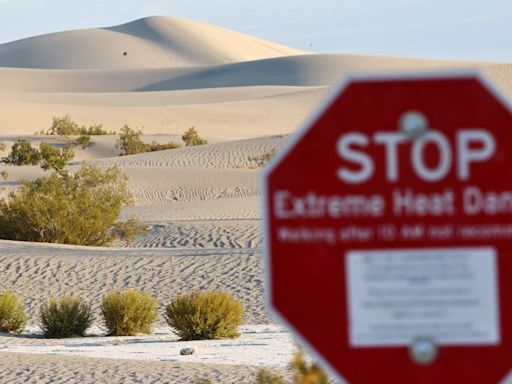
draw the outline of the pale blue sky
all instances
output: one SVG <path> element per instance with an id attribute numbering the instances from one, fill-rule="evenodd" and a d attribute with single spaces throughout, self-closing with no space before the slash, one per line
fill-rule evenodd
<path id="1" fill-rule="evenodd" d="M 249 0 L 21 0 L 0 0 L 0 43 L 44 33 L 72 29 L 114 25 L 151 15 L 169 15 L 195 19 L 229 28 L 299 48 L 322 52 L 377 54 L 454 59 L 465 59 L 512 62 L 512 0 Z"/>

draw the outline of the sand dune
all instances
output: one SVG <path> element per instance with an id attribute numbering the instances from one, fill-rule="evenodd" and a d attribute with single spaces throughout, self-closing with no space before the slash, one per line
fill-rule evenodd
<path id="1" fill-rule="evenodd" d="M 112 289 L 122 289 L 134 286 L 156 296 L 160 304 L 159 310 L 177 294 L 195 289 L 220 289 L 230 292 L 241 300 L 245 307 L 245 321 L 250 324 L 266 323 L 270 321 L 264 309 L 262 263 L 261 256 L 258 249 L 244 248 L 237 249 L 225 247 L 221 249 L 132 249 L 114 248 L 106 249 L 75 247 L 43 246 L 39 244 L 28 244 L 0 241 L 0 260 L 2 267 L 2 288 L 11 288 L 21 296 L 25 303 L 31 319 L 37 319 L 39 305 L 51 296 L 60 296 L 64 294 L 83 295 L 93 305 L 94 313 L 98 314 L 101 297 Z M 164 320 L 160 317 L 157 324 L 164 325 Z"/>
<path id="2" fill-rule="evenodd" d="M 370 56 L 332 54 L 310 54 L 288 56 L 214 65 L 156 68 L 144 68 L 113 70 L 53 70 L 14 68 L 0 68 L 1 91 L 84 93 L 119 92 L 148 92 L 172 90 L 264 86 L 330 86 L 340 81 L 343 76 L 351 72 L 448 69 L 463 68 L 497 68 L 498 72 L 512 72 L 508 65 L 499 66 L 491 63 L 462 62 Z"/>
<path id="3" fill-rule="evenodd" d="M 164 214 L 162 218 L 167 220 L 160 223 L 146 222 L 149 226 L 149 233 L 138 237 L 134 243 L 129 244 L 130 247 L 151 248 L 170 248 L 233 249 L 260 249 L 262 245 L 262 227 L 260 217 L 251 220 L 243 219 L 233 219 L 234 214 L 228 210 L 233 207 L 234 203 L 247 204 L 247 200 L 235 199 L 220 201 L 210 201 L 209 204 L 218 204 L 221 208 L 225 204 L 231 217 L 225 218 L 217 218 L 209 216 L 208 219 L 186 221 L 171 219 Z M 174 206 L 158 205 L 159 210 L 165 209 L 174 210 Z M 150 211 L 152 218 L 159 217 L 155 212 L 158 206 L 154 206 L 154 210 Z M 144 216 L 139 213 L 134 215 L 142 220 L 147 219 L 149 215 Z M 191 211 L 186 213 L 191 217 Z M 148 210 L 142 210 L 144 214 Z M 253 214 L 259 211 L 253 210 Z"/>
<path id="4" fill-rule="evenodd" d="M 135 217 L 147 223 L 176 221 L 187 220 L 197 221 L 212 220 L 230 220 L 261 220 L 261 215 L 260 196 L 248 197 L 218 198 L 207 200 L 202 200 L 186 201 L 170 203 L 160 203 L 124 208 L 121 214 L 122 219 L 127 219 L 131 217 Z M 233 241 L 239 243 L 247 243 L 245 229 L 241 226 L 240 230 L 230 236 Z M 161 239 L 158 243 L 164 244 L 170 242 L 165 238 L 170 234 L 163 231 L 159 231 Z M 131 246 L 152 246 L 144 241 L 138 241 Z M 187 241 L 196 244 L 198 240 L 190 236 Z M 165 223 L 155 225 L 153 229 L 166 227 Z M 212 205 L 217 207 L 212 211 Z M 261 226 L 258 221 L 257 226 Z M 155 235 L 152 230 L 151 235 Z M 260 244 L 262 240 L 258 238 Z M 242 224 L 239 221 L 237 225 Z M 175 242 L 174 238 L 171 242 Z"/>
<path id="5" fill-rule="evenodd" d="M 178 134 L 191 126 L 198 128 L 202 134 L 211 138 L 243 138 L 293 132 L 328 94 L 330 88 L 350 72 L 474 68 L 482 68 L 507 94 L 512 95 L 512 65 L 469 63 L 342 55 L 296 55 L 254 61 L 195 67 L 117 70 L 53 70 L 0 68 L 0 100 L 2 107 L 0 118 L 0 134 L 31 134 L 49 126 L 53 116 L 68 114 L 81 124 L 103 123 L 109 130 L 119 130 L 122 125 L 144 127 L 146 133 L 159 133 Z"/>
<path id="6" fill-rule="evenodd" d="M 104 159 L 101 163 L 106 166 L 111 165 L 116 165 L 124 167 L 152 167 L 197 168 L 226 168 L 249 169 L 255 167 L 255 163 L 251 159 L 280 148 L 288 137 L 285 134 L 276 136 L 242 140 L 236 140 L 212 144 L 205 146 L 195 146 L 178 149 Z M 236 176 L 242 176 L 242 172 L 238 172 Z"/>
<path id="7" fill-rule="evenodd" d="M 193 168 L 189 169 L 179 168 L 163 169 L 157 166 L 149 166 L 145 167 L 138 167 L 120 168 L 128 175 L 130 180 L 129 185 L 135 199 L 135 207 L 150 204 L 170 203 L 227 198 L 242 198 L 259 196 L 258 174 L 256 170 L 203 169 Z M 209 211 L 218 210 L 213 206 Z"/>
<path id="8" fill-rule="evenodd" d="M 50 127 L 53 116 L 71 115 L 78 123 L 89 125 L 101 122 L 107 129 L 118 131 L 125 124 L 143 129 L 145 133 L 181 134 L 191 126 L 195 126 L 203 137 L 210 138 L 243 138 L 293 132 L 327 93 L 325 89 L 312 90 L 308 89 L 282 95 L 278 97 L 257 99 L 251 96 L 247 99 L 241 99 L 237 101 L 195 105 L 161 106 L 126 106 L 118 107 L 100 106 L 100 101 L 90 105 L 49 104 L 36 102 L 21 102 L 2 97 L 2 114 L 0 114 L 0 135 L 31 134 Z"/>
<path id="9" fill-rule="evenodd" d="M 115 69 L 169 67 L 214 64 L 229 62 L 253 60 L 284 55 L 304 53 L 303 52 L 236 32 L 198 22 L 170 17 L 149 17 L 125 24 L 109 28 L 69 31 L 40 36 L 0 45 L 0 66 L 26 68 L 69 69 Z"/>
<path id="10" fill-rule="evenodd" d="M 137 89 L 137 91 L 153 91 L 202 88 L 212 88 L 232 86 L 253 86 L 272 85 L 295 86 L 319 86 L 332 85 L 340 81 L 344 75 L 351 72 L 380 71 L 440 69 L 478 65 L 476 64 L 444 61 L 422 60 L 372 56 L 360 56 L 332 54 L 309 55 L 291 56 L 215 66 L 197 69 L 188 74 L 184 73 L 166 80 Z"/>

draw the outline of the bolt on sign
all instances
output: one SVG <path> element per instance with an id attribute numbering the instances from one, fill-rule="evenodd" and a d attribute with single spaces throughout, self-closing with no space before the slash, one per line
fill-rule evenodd
<path id="1" fill-rule="evenodd" d="M 266 260 L 268 306 L 295 334 L 339 381 L 351 383 L 505 383 L 512 366 L 512 117 L 510 105 L 490 83 L 478 73 L 445 73 L 350 77 L 271 163 L 263 175 Z"/>

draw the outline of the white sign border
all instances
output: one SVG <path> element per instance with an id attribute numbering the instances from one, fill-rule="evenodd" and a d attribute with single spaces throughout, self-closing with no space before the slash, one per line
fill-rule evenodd
<path id="1" fill-rule="evenodd" d="M 337 86 L 333 87 L 329 95 L 314 112 L 285 143 L 283 147 L 270 161 L 260 175 L 260 183 L 262 190 L 261 200 L 263 211 L 263 225 L 264 293 L 266 310 L 270 315 L 289 330 L 294 338 L 298 340 L 321 366 L 334 378 L 341 384 L 350 384 L 347 380 L 332 367 L 300 333 L 294 326 L 285 319 L 273 305 L 270 292 L 272 291 L 270 253 L 271 246 L 270 242 L 269 207 L 269 194 L 267 181 L 270 175 L 281 162 L 302 139 L 311 128 L 324 114 L 345 90 L 349 85 L 355 82 L 376 81 L 447 79 L 475 79 L 512 114 L 512 101 L 489 78 L 482 70 L 476 68 L 432 71 L 391 71 L 370 73 L 358 72 L 345 75 Z M 499 384 L 506 384 L 512 381 L 512 366 L 505 377 Z"/>

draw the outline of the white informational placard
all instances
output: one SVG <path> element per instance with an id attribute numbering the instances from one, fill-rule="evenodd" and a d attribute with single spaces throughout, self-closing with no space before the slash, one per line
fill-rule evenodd
<path id="1" fill-rule="evenodd" d="M 382 250 L 354 250 L 347 253 L 346 262 L 349 326 L 349 338 L 351 347 L 373 347 L 408 346 L 418 339 L 429 339 L 437 345 L 497 345 L 500 341 L 499 307 L 496 253 L 492 247 L 475 247 L 473 248 L 442 248 Z"/>

